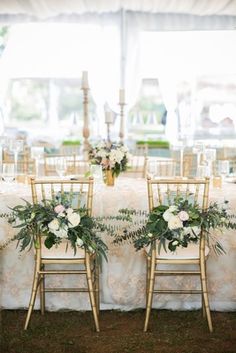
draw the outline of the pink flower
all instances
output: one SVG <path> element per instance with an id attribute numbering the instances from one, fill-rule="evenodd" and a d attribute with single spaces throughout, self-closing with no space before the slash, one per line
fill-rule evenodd
<path id="1" fill-rule="evenodd" d="M 187 212 L 185 211 L 180 211 L 178 214 L 179 219 L 182 221 L 187 221 L 189 218 L 189 216 Z"/>
<path id="2" fill-rule="evenodd" d="M 102 158 L 102 159 L 101 163 L 104 168 L 104 169 L 108 169 L 110 166 L 110 161 L 106 158 Z"/>
<path id="3" fill-rule="evenodd" d="M 60 213 L 62 213 L 65 209 L 66 208 L 62 205 L 61 204 L 57 205 L 54 209 L 55 212 L 59 214 Z"/>

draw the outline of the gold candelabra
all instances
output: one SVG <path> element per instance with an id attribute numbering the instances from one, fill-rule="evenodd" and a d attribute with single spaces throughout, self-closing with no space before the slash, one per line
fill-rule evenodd
<path id="1" fill-rule="evenodd" d="M 83 72 L 82 81 L 82 85 L 81 89 L 83 90 L 83 118 L 84 122 L 83 127 L 83 140 L 84 138 L 83 145 L 83 150 L 85 159 L 88 159 L 88 153 L 90 146 L 88 139 L 90 134 L 89 127 L 89 121 L 88 102 L 89 104 L 88 95 L 89 90 L 88 79 L 88 75 L 87 71 L 85 71 Z"/>
<path id="2" fill-rule="evenodd" d="M 119 93 L 119 97 L 120 113 L 120 129 L 119 134 L 120 142 L 123 143 L 124 141 L 125 132 L 124 119 L 124 108 L 126 104 L 125 101 L 125 91 L 124 89 L 120 89 Z"/>

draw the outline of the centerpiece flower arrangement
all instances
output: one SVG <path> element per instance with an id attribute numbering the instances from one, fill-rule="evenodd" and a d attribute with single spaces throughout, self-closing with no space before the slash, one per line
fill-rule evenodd
<path id="1" fill-rule="evenodd" d="M 213 248 L 217 254 L 224 253 L 223 247 L 215 235 L 212 234 L 212 230 L 221 230 L 224 228 L 236 229 L 236 224 L 231 219 L 235 217 L 229 213 L 226 206 L 227 202 L 221 206 L 216 203 L 210 204 L 208 208 L 203 211 L 198 204 L 191 204 L 188 200 L 181 198 L 176 198 L 171 206 L 161 205 L 154 207 L 150 213 L 142 211 L 123 209 L 119 211 L 124 221 L 134 223 L 133 219 L 141 216 L 143 224 L 135 225 L 133 231 L 131 225 L 124 228 L 122 232 L 118 232 L 115 236 L 114 243 L 119 244 L 124 241 L 128 241 L 133 243 L 136 250 L 139 250 L 148 246 L 157 240 L 157 249 L 159 254 L 162 246 L 166 252 L 168 249 L 173 252 L 179 247 L 187 247 L 189 243 L 197 243 L 203 231 L 208 246 Z"/>
<path id="2" fill-rule="evenodd" d="M 92 164 L 101 165 L 102 169 L 105 173 L 107 178 L 110 171 L 112 177 L 117 177 L 121 172 L 126 170 L 129 158 L 129 153 L 127 147 L 119 143 L 114 143 L 102 141 L 94 147 L 89 151 L 89 157 Z"/>
<path id="3" fill-rule="evenodd" d="M 107 246 L 106 245 L 97 234 L 99 226 L 94 218 L 89 216 L 86 208 L 74 209 L 72 208 L 70 198 L 67 194 L 57 194 L 54 200 L 45 200 L 41 203 L 32 204 L 26 201 L 26 205 L 18 205 L 11 209 L 12 211 L 8 221 L 13 227 L 19 230 L 12 240 L 17 240 L 21 251 L 29 247 L 35 246 L 37 248 L 39 245 L 40 238 L 44 241 L 44 245 L 49 249 L 60 244 L 60 243 L 66 239 L 76 254 L 77 248 L 82 248 L 91 253 L 96 253 L 96 255 L 106 257 Z"/>

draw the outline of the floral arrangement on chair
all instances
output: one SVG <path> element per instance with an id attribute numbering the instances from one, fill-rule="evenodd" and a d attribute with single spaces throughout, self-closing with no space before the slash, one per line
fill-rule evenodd
<path id="1" fill-rule="evenodd" d="M 232 222 L 233 215 L 229 214 L 227 210 L 226 203 L 221 207 L 216 203 L 212 203 L 207 209 L 203 210 L 197 204 L 193 204 L 182 198 L 175 198 L 172 206 L 160 205 L 155 208 L 149 213 L 142 211 L 124 209 L 119 211 L 124 220 L 133 223 L 134 218 L 141 214 L 143 221 L 143 225 L 138 227 L 136 225 L 137 230 L 128 230 L 125 228 L 122 233 L 115 235 L 114 243 L 119 244 L 126 240 L 133 242 L 136 251 L 146 247 L 158 240 L 158 252 L 159 254 L 162 246 L 166 252 L 168 247 L 168 249 L 173 252 L 179 247 L 187 247 L 190 242 L 196 243 L 199 241 L 201 232 L 203 232 L 208 245 L 214 249 L 217 254 L 225 252 L 219 241 L 211 234 L 211 230 L 218 229 L 222 230 L 224 228 L 236 229 L 236 223 Z"/>
<path id="2" fill-rule="evenodd" d="M 20 243 L 21 251 L 28 247 L 30 248 L 33 246 L 38 247 L 39 236 L 44 239 L 44 245 L 49 249 L 60 244 L 66 238 L 76 254 L 77 248 L 82 248 L 91 253 L 96 253 L 96 255 L 106 257 L 107 246 L 96 233 L 99 226 L 94 218 L 89 216 L 86 208 L 74 209 L 72 208 L 69 195 L 65 194 L 59 194 L 52 200 L 45 200 L 41 203 L 32 204 L 26 201 L 26 205 L 18 205 L 11 209 L 12 213 L 8 220 L 11 225 L 19 230 L 16 236 L 11 240 L 16 240 Z"/>
<path id="3" fill-rule="evenodd" d="M 126 170 L 128 162 L 129 157 L 129 153 L 127 147 L 119 143 L 112 143 L 103 141 L 94 147 L 89 151 L 89 157 L 92 164 L 96 164 L 102 166 L 103 171 L 110 170 L 112 171 L 112 175 L 117 177 L 121 172 Z"/>

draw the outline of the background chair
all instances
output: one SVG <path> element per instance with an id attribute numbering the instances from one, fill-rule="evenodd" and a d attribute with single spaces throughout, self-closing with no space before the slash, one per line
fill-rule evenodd
<path id="1" fill-rule="evenodd" d="M 172 159 L 164 159 L 156 158 L 158 159 L 153 158 L 147 160 L 147 173 L 153 176 L 158 177 L 175 177 L 176 175 L 176 161 Z"/>
<path id="2" fill-rule="evenodd" d="M 209 329 L 212 333 L 212 325 L 207 288 L 206 262 L 209 252 L 209 248 L 205 246 L 205 239 L 204 234 L 201 234 L 199 244 L 191 244 L 186 248 L 180 249 L 175 253 L 162 251 L 159 255 L 156 249 L 156 242 L 153 243 L 149 252 L 146 252 L 147 258 L 147 283 L 146 314 L 144 327 L 144 331 L 147 332 L 152 302 L 154 293 L 163 294 L 169 293 L 174 294 L 200 294 L 202 298 L 202 305 L 203 315 L 206 315 Z M 147 182 L 148 186 L 148 198 L 150 211 L 159 204 L 165 204 L 170 205 L 174 198 L 178 195 L 199 204 L 205 210 L 208 206 L 209 182 L 209 178 L 203 179 L 193 179 L 183 180 L 177 179 L 161 180 L 148 178 Z M 154 285 L 156 276 L 185 276 L 188 275 L 195 275 L 200 277 L 201 289 L 187 289 L 183 290 L 179 289 L 156 289 Z M 190 265 L 196 265 L 197 270 L 167 269 L 160 269 L 161 265 Z"/>
<path id="3" fill-rule="evenodd" d="M 130 177 L 136 177 L 145 178 L 146 174 L 147 164 L 147 157 L 140 155 L 132 155 L 129 161 L 127 169 L 124 174 L 125 176 Z"/>
<path id="4" fill-rule="evenodd" d="M 65 252 L 66 247 L 65 244 L 60 245 L 55 249 L 48 250 L 43 244 L 39 235 L 38 241 L 39 245 L 35 250 L 35 268 L 29 307 L 24 327 L 25 331 L 28 327 L 34 305 L 38 288 L 40 292 L 40 305 L 41 313 L 44 314 L 45 310 L 45 293 L 50 292 L 88 292 L 92 309 L 96 330 L 98 333 L 99 329 L 98 314 L 99 316 L 99 275 L 96 256 L 82 249 L 78 249 L 75 255 L 72 250 Z M 67 192 L 74 195 L 75 199 L 78 200 L 77 207 L 79 208 L 85 205 L 90 216 L 92 212 L 93 188 L 93 178 L 85 179 L 85 178 L 75 181 L 61 180 L 63 181 L 36 180 L 32 178 L 31 184 L 33 203 L 37 203 L 41 200 L 50 199 L 54 199 L 58 192 L 63 193 Z M 86 276 L 88 286 L 85 288 L 49 288 L 45 287 L 45 277 L 55 275 L 67 275 L 76 274 Z M 79 269 L 69 269 L 57 270 L 49 267 L 56 264 L 67 265 L 80 265 Z M 82 197 L 77 196 L 82 195 Z"/>

